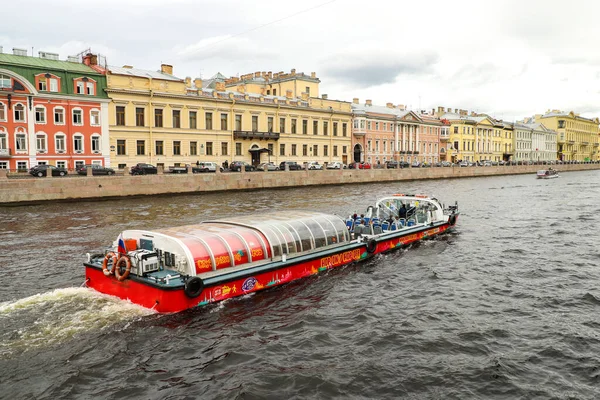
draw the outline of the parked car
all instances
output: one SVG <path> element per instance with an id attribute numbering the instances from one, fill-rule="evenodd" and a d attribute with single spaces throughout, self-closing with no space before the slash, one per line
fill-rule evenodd
<path id="1" fill-rule="evenodd" d="M 303 168 L 297 162 L 293 161 L 284 161 L 280 163 L 279 168 L 281 171 L 285 170 L 285 166 L 287 165 L 289 170 L 300 170 Z"/>
<path id="2" fill-rule="evenodd" d="M 245 171 L 255 171 L 256 168 L 252 165 L 244 161 L 235 161 L 230 164 L 229 169 L 234 172 L 240 172 L 242 167 L 243 167 Z"/>
<path id="3" fill-rule="evenodd" d="M 47 170 L 51 170 L 51 176 L 64 176 L 68 174 L 68 171 L 64 168 L 57 167 L 50 165 L 41 164 L 33 167 L 28 172 L 33 176 L 42 177 L 47 176 Z"/>
<path id="4" fill-rule="evenodd" d="M 189 164 L 184 164 L 186 165 L 177 165 L 169 167 L 169 172 L 175 174 L 180 174 L 187 173 L 188 171 Z"/>
<path id="5" fill-rule="evenodd" d="M 347 167 L 342 163 L 340 162 L 335 161 L 337 162 L 328 163 L 326 167 L 326 169 L 342 169 Z"/>
<path id="6" fill-rule="evenodd" d="M 411 167 L 416 168 L 417 168 L 421 167 L 421 163 L 418 161 L 413 161 L 411 165 Z"/>
<path id="7" fill-rule="evenodd" d="M 216 162 L 197 162 L 195 166 L 192 167 L 192 172 L 195 173 L 216 172 L 217 168 L 219 168 L 219 171 L 222 172 L 224 171 L 223 167 L 218 165 Z"/>
<path id="8" fill-rule="evenodd" d="M 275 171 L 279 170 L 279 167 L 272 163 L 262 163 L 258 165 L 256 169 L 261 171 L 265 171 L 265 169 L 268 171 Z"/>
<path id="9" fill-rule="evenodd" d="M 76 172 L 80 175 L 87 175 L 87 171 L 89 167 L 92 171 L 92 175 L 111 175 L 115 174 L 115 171 L 111 168 L 105 167 L 101 165 L 95 164 L 87 164 L 89 165 L 84 165 L 78 168 L 77 168 Z"/>
<path id="10" fill-rule="evenodd" d="M 318 162 L 314 161 L 304 162 L 305 169 L 306 168 L 310 170 L 321 170 L 324 168 Z"/>
<path id="11" fill-rule="evenodd" d="M 454 166 L 454 164 L 448 161 L 442 161 L 441 164 L 442 167 L 450 167 Z"/>
<path id="12" fill-rule="evenodd" d="M 143 163 L 139 163 L 130 168 L 130 174 L 133 175 L 140 175 L 153 174 L 157 174 L 157 167 L 150 164 Z"/>
<path id="13" fill-rule="evenodd" d="M 353 169 L 371 169 L 372 167 L 370 163 L 364 162 L 352 162 L 348 167 L 348 168 Z"/>
<path id="14" fill-rule="evenodd" d="M 468 167 L 473 166 L 473 163 L 467 161 L 463 161 L 459 163 L 459 167 Z"/>
<path id="15" fill-rule="evenodd" d="M 386 161 L 385 164 L 386 168 L 391 169 L 395 169 L 399 168 L 399 162 L 394 160 L 388 160 L 390 161 Z"/>

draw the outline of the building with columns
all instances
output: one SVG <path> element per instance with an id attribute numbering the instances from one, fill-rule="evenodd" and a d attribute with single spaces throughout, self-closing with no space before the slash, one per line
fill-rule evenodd
<path id="1" fill-rule="evenodd" d="M 24 171 L 38 164 L 47 164 L 70 169 L 86 164 L 109 165 L 108 100 L 104 90 L 106 86 L 105 76 L 91 65 L 98 60 L 90 54 L 71 58 L 67 61 L 58 60 L 58 54 L 39 51 L 38 57 L 29 56 L 25 49 L 13 49 L 13 54 L 0 53 L 0 168 L 4 169 Z"/>

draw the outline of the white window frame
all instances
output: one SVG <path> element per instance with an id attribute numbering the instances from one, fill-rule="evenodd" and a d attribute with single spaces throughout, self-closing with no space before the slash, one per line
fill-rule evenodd
<path id="1" fill-rule="evenodd" d="M 95 126 L 99 126 L 101 125 L 100 116 L 100 110 L 96 109 L 91 109 L 90 112 L 90 125 Z M 93 117 L 96 116 L 96 118 Z"/>
<path id="2" fill-rule="evenodd" d="M 92 82 L 88 81 L 86 84 L 86 94 L 89 95 L 95 95 L 95 86 L 94 82 Z"/>
<path id="3" fill-rule="evenodd" d="M 0 169 L 8 169 L 8 162 L 4 161 L 0 161 Z"/>
<path id="4" fill-rule="evenodd" d="M 46 114 L 46 107 L 45 107 L 42 105 L 38 105 L 34 107 L 35 121 L 36 124 L 43 124 L 45 125 L 47 121 Z M 41 111 L 40 115 L 43 117 L 41 120 L 38 120 L 38 111 Z"/>
<path id="5" fill-rule="evenodd" d="M 72 111 L 72 121 L 73 125 L 77 126 L 81 126 L 84 125 L 84 114 L 82 109 L 80 108 L 73 108 Z M 81 119 L 79 123 L 76 123 L 75 120 L 75 116 L 76 112 L 79 112 L 80 118 Z"/>
<path id="6" fill-rule="evenodd" d="M 102 150 L 101 145 L 101 135 L 99 134 L 93 134 L 91 137 L 90 142 L 91 140 L 91 149 L 94 154 L 98 154 L 101 153 Z M 95 141 L 97 145 L 95 147 L 94 143 Z"/>
<path id="7" fill-rule="evenodd" d="M 26 111 L 26 107 L 22 103 L 18 103 L 13 107 L 14 121 L 17 122 L 27 122 Z M 22 107 L 22 113 L 23 119 L 18 119 L 17 116 L 17 110 L 19 106 Z"/>
<path id="8" fill-rule="evenodd" d="M 15 151 L 18 153 L 27 153 L 28 150 L 27 145 L 27 133 L 21 130 L 17 130 L 15 133 L 15 138 L 14 136 L 15 144 Z M 23 146 L 19 150 L 18 142 L 19 144 L 21 137 Z"/>
<path id="9" fill-rule="evenodd" d="M 7 108 L 5 103 L 1 102 L 0 103 L 0 108 L 2 111 L 2 113 L 0 115 L 0 122 L 6 122 L 7 120 Z"/>
<path id="10" fill-rule="evenodd" d="M 59 92 L 59 87 L 58 82 L 59 82 L 58 78 L 52 77 L 50 78 L 49 79 L 50 83 L 49 87 L 50 87 L 49 91 L 52 92 Z"/>
<path id="11" fill-rule="evenodd" d="M 73 149 L 74 153 L 79 154 L 83 154 L 85 150 L 84 136 L 80 133 L 75 133 L 73 136 Z M 79 142 L 81 146 L 81 148 L 77 150 L 77 142 Z"/>
<path id="12" fill-rule="evenodd" d="M 67 166 L 67 161 L 63 160 L 57 160 L 56 163 L 56 167 L 59 168 L 66 168 Z"/>
<path id="13" fill-rule="evenodd" d="M 76 86 L 76 94 L 85 94 L 85 82 L 81 81 L 77 81 Z"/>
<path id="14" fill-rule="evenodd" d="M 44 154 L 48 152 L 48 141 L 47 134 L 44 132 L 37 132 L 36 135 L 36 152 L 42 154 Z M 40 141 L 41 143 L 44 146 L 40 146 Z"/>
<path id="15" fill-rule="evenodd" d="M 38 79 L 38 88 L 36 88 L 40 91 L 48 91 L 48 85 L 47 78 L 42 74 Z"/>
<path id="16" fill-rule="evenodd" d="M 17 161 L 17 170 L 28 170 L 29 168 L 29 162 L 27 161 Z"/>
<path id="17" fill-rule="evenodd" d="M 85 165 L 85 161 L 83 160 L 79 160 L 75 161 L 75 168 L 77 169 L 84 166 Z"/>
<path id="18" fill-rule="evenodd" d="M 0 149 L 8 149 L 8 133 L 4 128 L 0 128 Z"/>
<path id="19" fill-rule="evenodd" d="M 67 153 L 66 152 L 66 136 L 63 132 L 59 132 L 55 134 L 54 143 L 55 141 L 55 147 L 56 153 L 61 154 Z"/>
<path id="20" fill-rule="evenodd" d="M 54 125 L 65 125 L 65 108 L 61 106 L 56 106 L 58 107 L 54 107 L 53 112 L 53 117 Z M 56 119 L 57 111 L 61 111 L 62 117 L 62 122 L 56 122 Z"/>
<path id="21" fill-rule="evenodd" d="M 12 87 L 11 82 L 11 77 L 7 75 L 0 74 L 0 88 L 10 88 Z"/>

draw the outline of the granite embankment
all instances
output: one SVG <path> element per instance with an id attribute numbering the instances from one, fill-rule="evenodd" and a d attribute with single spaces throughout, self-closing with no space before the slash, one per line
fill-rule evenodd
<path id="1" fill-rule="evenodd" d="M 127 196 L 160 195 L 182 193 L 196 193 L 220 191 L 250 190 L 323 185 L 356 184 L 374 182 L 385 182 L 427 179 L 446 179 L 518 174 L 533 174 L 542 166 L 531 165 L 527 166 L 472 167 L 388 169 L 356 170 L 294 171 L 190 174 L 164 174 L 140 176 L 113 176 L 109 177 L 77 176 L 18 179 L 12 179 L 5 174 L 0 174 L 0 205 L 16 205 L 54 201 L 72 201 L 76 200 L 113 198 Z M 555 166 L 561 172 L 596 169 L 600 169 L 600 164 L 570 164 Z"/>

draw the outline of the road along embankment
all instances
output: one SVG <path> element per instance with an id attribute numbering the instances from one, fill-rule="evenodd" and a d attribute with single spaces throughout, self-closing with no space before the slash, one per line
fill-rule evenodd
<path id="1" fill-rule="evenodd" d="M 291 171 L 186 174 L 166 174 L 135 176 L 76 176 L 12 179 L 7 177 L 5 173 L 0 174 L 0 205 L 16 205 L 54 201 L 68 201 L 113 198 L 128 196 L 159 195 L 185 193 L 266 189 L 323 185 L 332 185 L 431 179 L 453 179 L 457 178 L 520 174 L 533 174 L 543 166 L 528 165 L 521 166 L 420 168 L 355 170 Z M 600 164 L 570 164 L 554 166 L 560 172 L 600 169 Z"/>

